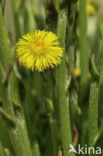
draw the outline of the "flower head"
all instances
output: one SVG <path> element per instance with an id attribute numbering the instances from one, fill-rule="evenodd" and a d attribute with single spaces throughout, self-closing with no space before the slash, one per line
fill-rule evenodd
<path id="1" fill-rule="evenodd" d="M 75 68 L 73 72 L 73 73 L 75 77 L 79 77 L 81 73 L 81 71 L 80 67 L 75 67 Z"/>
<path id="2" fill-rule="evenodd" d="M 47 68 L 52 67 L 53 69 L 53 67 L 61 62 L 61 58 L 63 55 L 63 50 L 59 45 L 58 37 L 53 33 L 52 32 L 36 30 L 35 32 L 26 34 L 27 35 L 22 36 L 22 38 L 17 42 L 16 55 L 20 63 L 21 64 L 28 68 L 31 68 L 33 72 L 34 69 L 40 71 L 42 71 Z"/>
<path id="3" fill-rule="evenodd" d="M 95 7 L 94 6 L 91 2 L 90 0 L 86 0 L 86 7 L 87 15 L 95 15 L 96 13 Z M 81 0 L 78 0 L 77 7 L 77 8 L 79 11 L 79 7 L 80 3 L 79 5 L 80 1 Z"/>
<path id="4" fill-rule="evenodd" d="M 87 6 L 86 7 L 88 16 L 89 15 L 95 15 L 96 11 L 94 6 L 91 4 L 90 0 L 87 0 Z"/>

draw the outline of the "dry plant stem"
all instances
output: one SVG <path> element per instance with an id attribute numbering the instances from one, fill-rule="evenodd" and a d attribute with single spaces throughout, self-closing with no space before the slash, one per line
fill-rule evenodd
<path id="1" fill-rule="evenodd" d="M 88 76 L 88 53 L 87 38 L 87 24 L 86 17 L 87 19 L 86 10 L 86 0 L 80 0 L 80 5 L 79 20 L 79 27 L 80 35 L 79 39 L 80 49 L 80 57 L 81 73 L 80 88 L 80 94 L 81 94 L 80 96 L 82 100 L 84 96 L 87 88 Z"/>
<path id="2" fill-rule="evenodd" d="M 65 42 L 66 32 L 67 16 L 67 9 L 65 8 L 63 8 L 59 10 L 58 19 L 57 30 L 57 34 L 59 38 L 61 46 L 64 48 L 64 54 L 62 62 L 57 68 L 56 71 L 56 86 L 58 102 L 57 105 L 60 119 L 59 123 L 60 121 L 60 129 L 61 139 L 63 151 L 63 156 L 70 156 L 68 155 L 72 156 L 72 153 L 70 153 L 68 154 L 69 149 L 69 145 L 72 143 L 71 140 L 71 130 L 70 125 L 69 110 L 69 106 L 67 97 L 66 82 L 66 74 L 65 57 Z"/>
<path id="3" fill-rule="evenodd" d="M 11 61 L 11 51 L 9 48 L 8 38 L 5 26 L 4 21 L 2 14 L 1 7 L 0 10 L 0 62 L 0 94 L 3 104 L 3 109 L 5 113 L 6 111 L 6 115 L 10 117 L 9 119 L 12 119 L 13 122 L 15 122 L 15 127 L 8 123 L 7 127 L 8 129 L 9 134 L 11 142 L 15 152 L 15 156 L 32 156 L 29 141 L 25 124 L 24 116 L 22 111 L 22 107 L 21 109 L 14 110 L 16 111 L 14 112 L 13 104 L 11 98 L 15 100 L 16 102 L 20 104 L 19 94 L 18 92 L 17 81 L 13 72 L 13 70 L 9 76 L 7 84 L 3 83 L 4 78 L 6 73 L 6 69 L 8 69 L 8 66 Z"/>
<path id="4" fill-rule="evenodd" d="M 95 82 L 93 82 L 90 87 L 90 91 L 89 106 L 89 146 L 93 146 L 95 142 L 95 137 L 97 136 L 98 132 L 98 103 L 99 89 L 98 84 Z"/>

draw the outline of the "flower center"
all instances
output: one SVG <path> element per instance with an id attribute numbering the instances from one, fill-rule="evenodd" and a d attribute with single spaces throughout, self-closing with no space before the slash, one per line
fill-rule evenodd
<path id="1" fill-rule="evenodd" d="M 34 54 L 40 55 L 40 54 L 44 53 L 46 49 L 46 45 L 45 45 L 44 41 L 40 40 L 37 40 L 33 42 L 32 41 L 31 48 Z"/>

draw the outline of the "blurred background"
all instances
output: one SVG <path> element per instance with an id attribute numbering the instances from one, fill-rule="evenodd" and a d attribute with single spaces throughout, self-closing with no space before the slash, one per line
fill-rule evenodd
<path id="1" fill-rule="evenodd" d="M 99 84 L 99 100 L 97 107 L 93 108 L 93 113 L 96 118 L 97 130 L 93 133 L 95 133 L 95 138 L 93 146 L 97 147 L 98 146 L 103 147 L 103 79 L 103 14 L 103 0 L 87 0 L 86 8 L 87 12 L 87 24 L 88 56 L 89 62 L 87 84 L 85 92 L 83 95 L 80 92 L 80 88 L 81 66 L 80 61 L 79 38 L 80 34 L 79 21 L 79 0 L 68 0 L 68 18 L 66 36 L 66 59 L 67 75 L 70 81 L 68 92 L 69 94 L 70 120 L 71 124 L 72 142 L 75 148 L 79 143 L 82 145 L 89 144 L 89 135 L 91 121 L 93 121 L 93 115 L 90 117 L 91 114 L 89 104 L 90 106 L 90 86 L 94 81 Z M 18 82 L 19 92 L 25 116 L 28 132 L 29 137 L 32 150 L 34 150 L 35 156 L 55 156 L 55 153 L 58 153 L 58 156 L 62 156 L 61 152 L 62 150 L 60 136 L 58 126 L 58 114 L 55 103 L 56 99 L 55 90 L 55 68 L 47 70 L 41 73 L 37 72 L 36 71 L 32 72 L 24 67 L 20 66 L 18 62 L 15 57 L 13 58 L 15 74 Z M 8 34 L 8 38 L 10 42 L 10 47 L 13 52 L 13 55 L 15 56 L 16 43 L 21 36 L 29 32 L 33 32 L 37 29 L 42 30 L 47 30 L 57 33 L 58 4 L 59 0 L 5 0 L 1 3 L 3 10 L 3 14 Z M 0 138 L 4 148 L 10 152 L 10 156 L 14 156 L 15 155 L 10 141 L 6 125 L 0 116 Z M 0 97 L 0 106 L 2 106 L 2 101 Z M 91 120 L 88 119 L 92 118 Z"/>

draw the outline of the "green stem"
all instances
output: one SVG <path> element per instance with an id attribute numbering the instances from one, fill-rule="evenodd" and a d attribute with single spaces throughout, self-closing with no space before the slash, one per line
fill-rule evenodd
<path id="1" fill-rule="evenodd" d="M 24 20 L 25 24 L 24 27 L 25 33 L 31 32 L 35 30 L 36 26 L 35 18 L 34 17 L 32 9 L 33 11 L 32 7 L 31 2 L 30 0 L 26 0 L 24 4 L 25 4 L 25 15 Z"/>
<path id="2" fill-rule="evenodd" d="M 98 102 L 99 90 L 98 86 L 96 82 L 94 82 L 91 84 L 90 91 L 89 106 L 89 146 L 93 146 L 95 142 L 94 143 L 95 139 L 96 135 L 97 135 L 98 129 Z"/>
<path id="3" fill-rule="evenodd" d="M 37 141 L 36 140 L 33 144 L 32 151 L 34 156 L 40 156 L 41 155 L 40 152 L 39 145 Z"/>
<path id="4" fill-rule="evenodd" d="M 9 41 L 7 37 L 7 33 L 6 28 L 4 25 L 4 22 L 2 14 L 1 5 L 0 6 L 0 62 L 3 64 L 4 68 L 7 68 L 10 62 L 11 56 L 10 52 L 9 51 L 9 47 L 8 49 L 9 45 Z"/>
<path id="5" fill-rule="evenodd" d="M 14 149 L 17 156 L 32 156 L 31 148 L 30 147 L 30 143 L 28 138 L 27 129 L 25 122 L 24 114 L 22 109 L 22 105 L 21 108 L 20 108 L 16 110 L 15 110 L 16 126 L 17 124 L 16 131 L 17 129 L 17 134 L 14 133 L 15 130 L 13 128 L 10 133 L 11 139 L 12 144 L 16 144 L 14 145 L 17 146 L 17 148 L 15 147 Z M 11 73 L 10 82 L 10 88 L 11 98 L 15 100 L 17 102 L 15 103 L 21 104 L 20 98 L 19 96 L 18 85 L 17 81 L 13 72 Z"/>
<path id="6" fill-rule="evenodd" d="M 87 24 L 86 17 L 87 19 L 86 10 L 86 0 L 80 0 L 80 5 L 79 20 L 79 27 L 80 35 L 79 39 L 80 47 L 80 57 L 81 73 L 80 88 L 80 90 L 81 98 L 82 100 L 85 95 L 86 89 L 87 89 L 88 79 L 88 62 L 89 64 L 88 59 L 88 52 L 87 37 Z"/>
<path id="7" fill-rule="evenodd" d="M 56 124 L 53 117 L 51 116 L 49 120 L 50 120 L 51 136 L 52 136 L 53 150 L 53 156 L 57 156 L 58 148 L 57 137 L 56 128 Z"/>
<path id="8" fill-rule="evenodd" d="M 100 126 L 102 129 L 103 125 L 103 72 L 101 72 L 100 75 L 100 83 L 99 96 L 99 112 Z"/>
<path id="9" fill-rule="evenodd" d="M 17 38 L 21 36 L 23 33 L 23 27 L 21 22 L 21 18 L 20 20 L 21 16 L 20 11 L 18 5 L 18 1 L 16 0 L 11 0 L 12 7 L 14 15 L 14 22 L 15 26 L 16 36 Z"/>
<path id="10" fill-rule="evenodd" d="M 4 153 L 3 147 L 1 143 L 1 140 L 0 143 L 0 156 L 5 156 Z"/>
<path id="11" fill-rule="evenodd" d="M 57 34 L 59 38 L 61 46 L 64 48 L 64 54 L 62 62 L 57 68 L 56 71 L 56 86 L 58 102 L 57 104 L 60 120 L 60 129 L 61 139 L 63 151 L 63 156 L 67 156 L 68 155 L 72 156 L 72 153 L 68 154 L 69 149 L 69 145 L 72 143 L 71 138 L 70 120 L 69 115 L 69 106 L 67 98 L 66 81 L 66 75 L 65 58 L 65 44 L 66 32 L 67 16 L 67 9 L 65 8 L 63 8 L 59 10 L 58 19 L 57 30 Z"/>
<path id="12" fill-rule="evenodd" d="M 22 106 L 21 109 L 14 110 L 14 108 L 11 99 L 14 99 L 15 102 L 19 104 L 20 104 L 20 100 L 18 90 L 17 81 L 15 77 L 14 72 L 12 71 L 8 78 L 7 84 L 4 84 L 3 81 L 5 76 L 6 70 L 9 64 L 12 60 L 11 53 L 10 53 L 11 51 L 9 47 L 8 40 L 8 38 L 5 26 L 4 21 L 2 14 L 1 7 L 0 9 L 0 37 L 1 35 L 0 42 L 0 62 L 1 60 L 0 67 L 0 95 L 2 100 L 4 112 L 3 111 L 2 114 L 5 115 L 4 113 L 5 111 L 7 114 L 6 113 L 6 118 L 9 116 L 15 124 L 15 127 L 10 124 L 7 126 L 11 142 L 14 149 L 15 153 L 16 156 L 32 156 L 31 151 L 30 145 L 27 133 L 26 124 L 25 126 L 25 121 L 22 109 Z"/>

